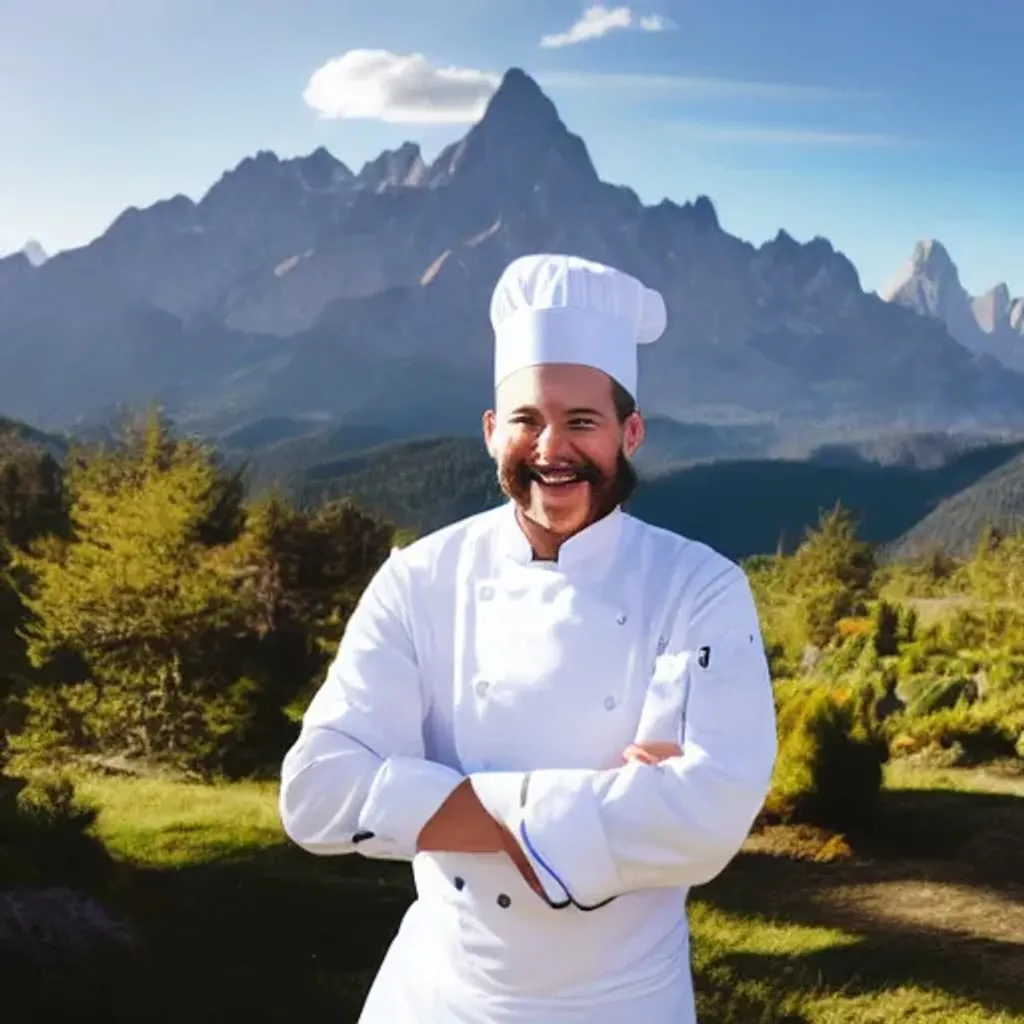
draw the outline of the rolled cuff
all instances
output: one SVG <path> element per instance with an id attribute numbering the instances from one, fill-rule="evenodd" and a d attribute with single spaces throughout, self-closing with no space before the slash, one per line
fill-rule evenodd
<path id="1" fill-rule="evenodd" d="M 593 908 L 621 894 L 619 873 L 610 852 L 601 817 L 599 799 L 593 784 L 600 773 L 580 770 L 541 770 L 531 774 L 521 814 L 523 839 L 531 858 L 543 864 L 560 882 L 570 900 L 581 909 Z"/>
<path id="2" fill-rule="evenodd" d="M 354 838 L 357 851 L 367 856 L 391 859 L 412 860 L 415 855 L 419 835 L 425 825 L 465 777 L 458 771 L 438 763 L 418 758 L 397 756 L 386 759 L 375 775 L 358 819 L 358 829 Z"/>
<path id="3" fill-rule="evenodd" d="M 551 866 L 538 857 L 523 830 L 523 803 L 530 776 L 523 772 L 487 772 L 471 774 L 470 779 L 478 799 L 491 816 L 505 826 L 517 841 L 541 883 L 547 902 L 554 907 L 568 906 L 571 901 L 567 890 Z"/>

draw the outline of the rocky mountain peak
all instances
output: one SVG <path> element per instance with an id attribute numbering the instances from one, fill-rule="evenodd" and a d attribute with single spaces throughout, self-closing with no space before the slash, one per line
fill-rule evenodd
<path id="1" fill-rule="evenodd" d="M 562 125 L 555 106 L 532 77 L 519 68 L 511 68 L 506 72 L 488 104 L 481 122 L 495 121 L 507 128 L 517 124 L 520 128 L 529 125 L 532 130 Z"/>
<path id="2" fill-rule="evenodd" d="M 282 166 L 289 169 L 297 177 L 304 188 L 310 191 L 333 192 L 351 182 L 354 177 L 353 172 L 324 147 L 320 146 L 305 157 L 297 157 L 282 162 Z"/>
<path id="3" fill-rule="evenodd" d="M 957 267 L 946 248 L 934 238 L 917 242 L 910 257 L 879 293 L 882 298 L 941 321 L 956 340 L 973 352 L 992 356 L 1010 368 L 1024 372 L 1024 353 L 1018 339 L 1024 331 L 1017 324 L 1023 317 L 1005 283 L 1000 283 L 981 296 L 971 296 L 961 284 Z"/>
<path id="4" fill-rule="evenodd" d="M 1011 328 L 1024 337 L 1024 297 L 1015 299 L 1009 311 L 1008 321 Z"/>
<path id="5" fill-rule="evenodd" d="M 427 171 L 419 145 L 413 142 L 406 142 L 393 150 L 386 150 L 374 159 L 366 163 L 355 178 L 355 183 L 357 187 L 377 192 L 389 187 L 416 186 L 423 183 Z"/>
<path id="6" fill-rule="evenodd" d="M 1012 299 L 1007 283 L 999 283 L 983 295 L 976 298 L 972 301 L 972 307 L 979 326 L 985 331 L 990 333 L 998 328 L 1001 322 L 1007 319 L 1010 311 Z"/>
<path id="7" fill-rule="evenodd" d="M 21 252 L 33 267 L 38 267 L 45 263 L 49 257 L 39 242 L 34 239 L 30 239 L 23 247 Z"/>
<path id="8" fill-rule="evenodd" d="M 261 150 L 244 158 L 232 169 L 225 172 L 203 197 L 200 205 L 207 206 L 218 203 L 225 194 L 264 194 L 278 191 L 282 187 L 296 186 L 302 192 L 332 193 L 349 185 L 354 177 L 352 171 L 328 151 L 323 145 L 307 155 L 283 159 L 271 150 Z"/>
<path id="9" fill-rule="evenodd" d="M 955 280 L 959 283 L 958 271 L 947 249 L 938 241 L 934 239 L 919 240 L 915 245 L 911 260 L 916 270 L 925 273 L 933 280 L 938 281 Z"/>
<path id="10" fill-rule="evenodd" d="M 971 301 L 961 285 L 957 268 L 945 247 L 935 239 L 917 241 L 910 257 L 878 292 L 884 301 L 894 301 L 910 307 L 921 313 L 948 320 L 949 311 L 956 307 L 955 317 L 961 315 L 959 307 Z"/>
<path id="11" fill-rule="evenodd" d="M 432 185 L 478 177 L 503 190 L 510 186 L 531 187 L 536 183 L 570 180 L 577 184 L 597 184 L 598 177 L 582 138 L 571 133 L 562 121 L 554 105 L 534 79 L 517 67 L 506 72 L 480 120 L 461 141 L 446 148 L 430 168 L 429 175 Z"/>
<path id="12" fill-rule="evenodd" d="M 684 208 L 690 210 L 696 224 L 703 230 L 716 230 L 720 228 L 720 224 L 715 207 L 709 196 L 701 194 L 691 203 L 687 203 Z"/>

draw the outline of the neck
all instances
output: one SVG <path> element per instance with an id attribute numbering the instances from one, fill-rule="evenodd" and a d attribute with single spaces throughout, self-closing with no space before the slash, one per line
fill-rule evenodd
<path id="1" fill-rule="evenodd" d="M 557 533 L 542 526 L 531 519 L 523 512 L 522 508 L 517 505 L 515 509 L 516 520 L 530 544 L 535 561 L 557 561 L 560 547 L 572 537 L 582 532 L 609 513 L 587 521 L 579 529 L 569 533 Z"/>

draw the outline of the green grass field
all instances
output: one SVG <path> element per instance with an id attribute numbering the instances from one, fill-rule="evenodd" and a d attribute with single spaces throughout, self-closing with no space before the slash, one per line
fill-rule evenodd
<path id="1" fill-rule="evenodd" d="M 776 1021 L 855 1024 L 902 1022 L 1005 1024 L 1024 1021 L 1024 779 L 1007 775 L 954 772 L 925 775 L 893 770 L 888 781 L 883 829 L 868 842 L 826 842 L 809 830 L 773 830 L 759 834 L 720 878 L 691 897 L 701 1024 Z M 49 1015 L 0 1015 L 4 1021 L 204 1022 L 355 1021 L 364 993 L 411 895 L 407 868 L 352 858 L 316 859 L 286 844 L 277 821 L 274 787 L 244 784 L 218 788 L 157 780 L 93 779 L 80 781 L 80 794 L 103 808 L 94 829 L 113 859 L 103 886 L 103 901 L 135 923 L 143 943 L 133 958 L 91 973 L 69 1011 L 66 997 Z M 47 993 L 34 987 L 37 1008 Z"/>

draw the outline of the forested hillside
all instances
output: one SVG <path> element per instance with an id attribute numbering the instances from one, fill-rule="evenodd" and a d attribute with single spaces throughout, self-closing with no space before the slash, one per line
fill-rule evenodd
<path id="1" fill-rule="evenodd" d="M 830 448 L 810 458 L 723 458 L 670 468 L 641 468 L 641 482 L 628 511 L 656 524 L 705 541 L 734 558 L 792 548 L 823 511 L 838 502 L 856 512 L 861 535 L 875 544 L 893 544 L 948 497 L 973 484 L 1020 452 L 1024 442 L 974 447 L 927 462 L 927 454 L 918 453 L 927 469 L 906 456 L 906 447 L 892 448 L 893 461 L 871 461 L 854 448 Z M 294 474 L 280 478 L 287 490 L 305 504 L 344 494 L 406 528 L 425 532 L 500 502 L 493 464 L 480 438 L 423 438 L 384 444 L 304 466 L 296 449 Z M 265 485 L 266 478 L 257 458 L 254 468 L 256 480 Z"/>
<path id="2" fill-rule="evenodd" d="M 1018 533 L 1024 523 L 1024 456 L 1019 455 L 993 469 L 969 486 L 945 498 L 891 547 L 891 556 L 898 559 L 917 557 L 937 548 L 960 554 L 969 553 L 988 526 L 1006 533 Z"/>

